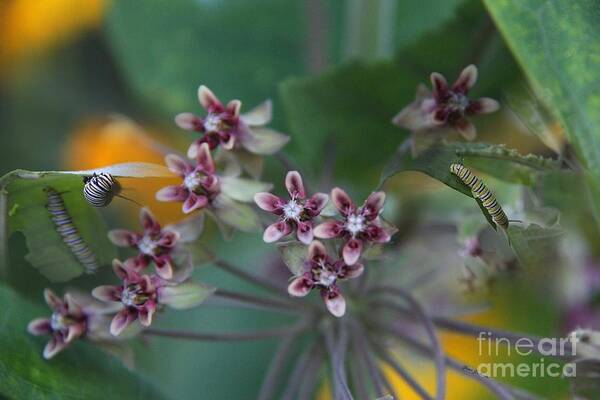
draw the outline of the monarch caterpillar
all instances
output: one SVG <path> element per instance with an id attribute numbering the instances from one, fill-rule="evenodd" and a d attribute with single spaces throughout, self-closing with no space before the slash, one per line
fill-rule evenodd
<path id="1" fill-rule="evenodd" d="M 88 245 L 84 240 L 79 233 L 66 209 L 65 205 L 60 193 L 50 187 L 45 187 L 48 199 L 46 207 L 50 214 L 57 231 L 60 235 L 63 241 L 69 248 L 75 257 L 84 267 L 86 273 L 94 273 L 98 268 L 98 263 L 94 254 Z"/>
<path id="2" fill-rule="evenodd" d="M 100 173 L 98 174 L 94 173 L 93 175 L 84 177 L 84 183 L 83 194 L 88 203 L 96 207 L 105 207 L 110 204 L 114 196 L 119 194 L 121 191 L 121 185 L 112 175 L 105 173 Z"/>
<path id="3" fill-rule="evenodd" d="M 450 172 L 460 178 L 462 182 L 470 188 L 474 197 L 480 200 L 494 222 L 499 226 L 506 230 L 509 225 L 509 220 L 491 191 L 486 187 L 481 179 L 476 176 L 468 169 L 461 164 L 455 164 L 450 165 Z"/>

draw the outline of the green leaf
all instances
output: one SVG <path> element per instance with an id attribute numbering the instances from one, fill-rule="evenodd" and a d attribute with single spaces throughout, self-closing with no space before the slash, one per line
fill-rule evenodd
<path id="1" fill-rule="evenodd" d="M 48 308 L 34 305 L 23 299 L 10 289 L 0 285 L 0 303 L 4 305 L 0 320 L 0 351 L 2 358 L 0 365 L 0 396 L 8 398 L 37 400 L 52 399 L 118 399 L 165 399 L 151 383 L 145 381 L 124 367 L 121 362 L 105 353 L 88 342 L 76 341 L 61 353 L 48 362 L 42 358 L 42 350 L 49 337 L 33 337 L 26 332 L 28 322 L 33 319 L 45 315 L 49 316 L 51 312 Z"/>
<path id="2" fill-rule="evenodd" d="M 536 224 L 531 224 L 525 228 L 512 223 L 508 230 L 508 235 L 511 245 L 520 264 L 526 267 L 532 267 L 550 265 L 552 261 L 558 259 L 557 250 L 558 246 L 557 244 L 563 233 L 562 229 L 556 228 L 545 228 Z"/>
<path id="3" fill-rule="evenodd" d="M 591 174 L 597 206 L 600 195 L 600 114 L 598 110 L 600 103 L 600 95 L 597 90 L 592 90 L 600 85 L 600 59 L 597 55 L 600 51 L 600 28 L 598 24 L 598 3 L 594 0 L 584 0 L 576 2 L 557 0 L 534 0 L 517 2 L 508 0 L 484 0 L 495 21 L 542 101 L 546 103 L 564 127 L 568 137 Z"/>
<path id="4" fill-rule="evenodd" d="M 277 244 L 278 250 L 279 250 L 284 263 L 292 273 L 293 275 L 298 276 L 304 273 L 308 250 L 307 246 L 295 241 L 291 241 L 289 242 L 282 242 Z"/>
<path id="5" fill-rule="evenodd" d="M 169 115 L 200 109 L 196 96 L 196 89 L 201 84 L 207 85 L 224 101 L 237 98 L 251 106 L 273 95 L 276 83 L 290 74 L 302 74 L 305 70 L 305 48 L 304 19 L 297 17 L 305 14 L 303 1 L 282 2 L 278 0 L 263 1 L 259 3 L 242 0 L 214 1 L 172 0 L 167 2 L 160 0 L 148 0 L 142 8 L 131 2 L 114 2 L 107 19 L 108 42 L 126 81 L 140 98 Z M 242 111 L 251 109 L 244 106 Z"/>
<path id="6" fill-rule="evenodd" d="M 24 234 L 29 252 L 25 258 L 45 276 L 53 282 L 65 282 L 84 273 L 84 267 L 75 257 L 68 246 L 64 243 L 46 207 L 48 200 L 45 188 L 52 188 L 60 194 L 70 218 L 77 230 L 95 255 L 99 266 L 109 265 L 117 253 L 115 247 L 107 240 L 107 227 L 96 209 L 87 203 L 82 194 L 83 186 L 82 176 L 103 172 L 119 177 L 138 178 L 151 177 L 155 178 L 172 177 L 172 173 L 164 166 L 147 163 L 124 163 L 91 170 L 75 171 L 33 171 L 19 170 L 13 171 L 0 178 L 0 190 L 6 195 L 8 204 L 6 212 L 1 215 L 2 225 L 7 225 L 10 233 L 18 231 Z"/>

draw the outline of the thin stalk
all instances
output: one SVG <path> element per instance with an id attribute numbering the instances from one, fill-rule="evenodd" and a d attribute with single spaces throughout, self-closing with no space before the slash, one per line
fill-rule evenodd
<path id="1" fill-rule="evenodd" d="M 413 390 L 413 391 L 423 399 L 427 400 L 431 400 L 433 399 L 427 392 L 408 372 L 404 367 L 393 358 L 394 357 L 382 347 L 372 342 L 372 345 L 378 355 L 378 357 L 392 368 Z"/>
<path id="2" fill-rule="evenodd" d="M 273 399 L 276 394 L 277 386 L 278 382 L 286 361 L 292 348 L 292 343 L 298 338 L 298 333 L 287 336 L 282 339 L 271 361 L 266 375 L 261 386 L 258 398 L 260 400 L 266 400 Z"/>
<path id="3" fill-rule="evenodd" d="M 282 399 L 287 400 L 291 400 L 295 399 L 300 386 L 303 381 L 308 368 L 316 356 L 316 354 L 319 350 L 317 341 L 313 341 L 309 346 L 308 350 L 302 352 L 287 382 L 285 390 L 282 396 Z"/>
<path id="4" fill-rule="evenodd" d="M 189 332 L 172 330 L 152 329 L 154 328 L 145 329 L 142 333 L 148 336 L 157 336 L 177 339 L 181 339 L 199 341 L 243 341 L 262 340 L 277 337 L 293 335 L 308 329 L 306 323 L 290 326 L 292 327 L 275 328 L 252 332 L 230 332 L 218 333 L 196 332 Z"/>
<path id="5" fill-rule="evenodd" d="M 290 308 L 289 309 L 279 308 L 246 302 L 242 302 L 238 300 L 235 300 L 223 298 L 216 298 L 212 296 L 203 303 L 203 307 L 225 307 L 238 309 L 261 310 L 266 310 L 270 312 L 277 312 L 283 314 L 297 316 L 301 312 L 297 309 Z"/>
<path id="6" fill-rule="evenodd" d="M 284 293 L 286 293 L 284 288 L 260 277 L 253 274 L 245 271 L 238 267 L 226 261 L 222 260 L 217 260 L 213 262 L 215 266 L 227 272 L 255 285 L 263 288 L 267 290 L 271 293 L 283 297 L 287 300 L 290 298 Z"/>
<path id="7" fill-rule="evenodd" d="M 364 377 L 365 375 L 364 370 L 358 356 L 358 350 L 356 345 L 353 341 L 353 347 L 355 351 L 353 355 L 354 357 L 353 362 L 350 366 L 350 370 L 353 384 L 357 393 L 358 393 L 360 399 L 368 399 L 369 397 L 367 388 L 366 383 Z"/>
<path id="8" fill-rule="evenodd" d="M 344 334 L 340 333 L 338 340 L 337 347 L 336 345 L 334 337 L 333 327 L 327 327 L 324 331 L 324 335 L 326 346 L 330 359 L 332 374 L 332 383 L 334 391 L 334 399 L 350 400 L 354 399 L 348 387 L 345 373 L 343 355 L 345 353 L 347 345 L 347 332 Z"/>
<path id="9" fill-rule="evenodd" d="M 373 362 L 376 366 L 378 370 L 383 384 L 388 392 L 388 394 L 392 396 L 393 398 L 397 398 L 398 397 L 393 387 L 390 383 L 382 369 L 378 366 L 381 364 L 375 361 L 378 361 L 374 358 L 373 357 Z M 372 346 L 371 346 L 369 341 L 367 340 L 366 342 L 368 354 L 371 354 L 372 350 Z"/>
<path id="10" fill-rule="evenodd" d="M 318 382 L 318 378 L 321 367 L 323 360 L 323 355 L 321 352 L 317 352 L 314 359 L 309 363 L 304 379 L 300 386 L 300 391 L 299 389 L 297 400 L 307 400 L 311 399 L 315 388 Z"/>
<path id="11" fill-rule="evenodd" d="M 7 245 L 8 237 L 8 196 L 6 191 L 2 188 L 0 188 L 0 278 L 6 279 L 8 274 L 8 243 Z"/>
<path id="12" fill-rule="evenodd" d="M 213 295 L 214 296 L 225 298 L 237 301 L 244 302 L 277 309 L 291 310 L 295 310 L 299 312 L 303 311 L 299 306 L 299 304 L 297 303 L 286 302 L 278 300 L 266 298 L 263 298 L 252 295 L 230 291 L 223 289 L 219 288 Z"/>
<path id="13" fill-rule="evenodd" d="M 367 348 L 365 334 L 360 324 L 354 322 L 352 331 L 356 345 L 356 347 L 360 354 L 366 367 L 374 387 L 377 397 L 384 397 L 383 380 L 379 371 L 372 357 L 369 353 Z"/>
<path id="14" fill-rule="evenodd" d="M 432 320 L 426 311 L 416 299 L 407 291 L 398 287 L 382 286 L 371 288 L 373 293 L 388 293 L 402 298 L 407 301 L 416 314 L 421 320 L 428 336 L 429 336 L 434 352 L 434 358 L 436 369 L 436 400 L 442 400 L 445 398 L 446 388 L 446 375 L 444 358 L 444 354 Z"/>
<path id="15" fill-rule="evenodd" d="M 490 378 L 471 372 L 471 369 L 465 369 L 466 366 L 451 357 L 445 356 L 444 361 L 448 367 L 458 372 L 463 375 L 476 381 L 486 387 L 501 400 L 513 400 L 516 394 L 512 389 Z M 378 330 L 388 333 L 393 339 L 401 341 L 408 345 L 412 349 L 428 357 L 433 358 L 434 354 L 434 350 L 430 347 L 417 340 L 412 338 L 401 331 L 374 321 Z M 520 390 L 518 395 L 522 396 L 526 393 Z M 534 396 L 532 399 L 537 398 Z"/>

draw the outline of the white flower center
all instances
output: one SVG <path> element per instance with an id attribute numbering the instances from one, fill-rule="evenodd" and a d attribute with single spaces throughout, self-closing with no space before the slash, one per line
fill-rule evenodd
<path id="1" fill-rule="evenodd" d="M 353 236 L 363 231 L 365 227 L 365 220 L 363 216 L 361 215 L 350 214 L 347 219 L 346 226 L 346 228 Z"/>
<path id="2" fill-rule="evenodd" d="M 328 287 L 335 283 L 337 276 L 336 274 L 332 272 L 327 269 L 322 269 L 319 275 L 319 279 L 318 283 L 323 286 Z"/>
<path id="3" fill-rule="evenodd" d="M 59 312 L 54 312 L 51 317 L 50 322 L 52 330 L 56 331 L 58 330 L 62 330 L 67 328 L 68 322 L 63 315 Z"/>
<path id="4" fill-rule="evenodd" d="M 138 244 L 138 249 L 143 253 L 147 255 L 154 255 L 157 246 L 155 242 L 150 236 L 146 235 L 144 235 Z"/>
<path id="5" fill-rule="evenodd" d="M 294 200 L 291 200 L 283 206 L 284 215 L 286 219 L 289 219 L 298 220 L 303 209 L 303 207 Z"/>
<path id="6" fill-rule="evenodd" d="M 456 93 L 452 92 L 450 97 L 447 101 L 448 106 L 454 110 L 462 112 L 464 112 L 466 108 L 467 108 L 469 104 L 469 100 L 468 97 L 460 93 Z"/>
<path id="7" fill-rule="evenodd" d="M 121 295 L 121 300 L 124 305 L 129 306 L 135 306 L 143 304 L 148 299 L 142 292 L 141 287 L 137 284 L 131 284 L 125 287 Z"/>
<path id="8" fill-rule="evenodd" d="M 204 127 L 207 132 L 215 132 L 221 130 L 223 124 L 221 119 L 219 115 L 217 114 L 209 113 L 205 119 L 204 122 Z"/>
<path id="9" fill-rule="evenodd" d="M 191 174 L 186 175 L 183 182 L 186 187 L 191 191 L 196 191 L 201 185 L 201 177 L 199 174 L 195 173 L 191 173 Z"/>

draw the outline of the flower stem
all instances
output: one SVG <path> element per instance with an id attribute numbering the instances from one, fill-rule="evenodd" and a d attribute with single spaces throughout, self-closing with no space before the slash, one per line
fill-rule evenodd
<path id="1" fill-rule="evenodd" d="M 315 359 L 320 350 L 318 341 L 314 341 L 308 346 L 308 350 L 302 352 L 298 360 L 295 364 L 294 368 L 289 378 L 284 392 L 281 399 L 287 400 L 291 400 L 295 399 L 300 386 L 304 382 L 304 378 Z"/>
<path id="2" fill-rule="evenodd" d="M 301 304 L 290 302 L 292 301 L 285 301 L 267 298 L 258 297 L 253 295 L 235 292 L 219 288 L 214 294 L 213 296 L 225 298 L 245 303 L 249 303 L 270 308 L 286 310 L 292 310 L 300 312 L 305 311 L 301 308 Z"/>
<path id="3" fill-rule="evenodd" d="M 371 289 L 372 293 L 387 294 L 391 294 L 401 298 L 408 302 L 415 314 L 420 318 L 427 333 L 430 339 L 434 353 L 434 359 L 436 367 L 436 400 L 442 400 L 445 398 L 446 386 L 446 372 L 445 367 L 444 354 L 432 320 L 426 311 L 416 299 L 407 291 L 399 287 L 383 286 L 378 286 Z"/>
<path id="4" fill-rule="evenodd" d="M 279 378 L 284 368 L 284 365 L 292 348 L 292 343 L 298 338 L 298 333 L 282 338 L 278 347 L 271 361 L 266 375 L 261 386 L 258 398 L 260 400 L 268 400 L 275 397 Z"/>
<path id="5" fill-rule="evenodd" d="M 334 398 L 337 400 L 352 400 L 353 397 L 348 386 L 346 376 L 344 364 L 344 355 L 346 351 L 348 343 L 348 339 L 347 330 L 340 325 L 340 331 L 337 343 L 334 338 L 333 326 L 326 327 L 323 332 L 327 350 L 329 354 L 332 372 L 332 382 L 334 389 Z"/>
<path id="6" fill-rule="evenodd" d="M 294 326 L 281 328 L 279 327 L 260 331 L 250 332 L 233 332 L 217 333 L 195 332 L 189 332 L 170 330 L 165 330 L 149 328 L 143 331 L 144 335 L 199 341 L 241 341 L 262 340 L 276 337 L 296 335 L 307 329 L 306 323 L 302 323 Z"/>
<path id="7" fill-rule="evenodd" d="M 251 273 L 247 272 L 236 266 L 226 261 L 218 259 L 213 262 L 213 265 L 221 269 L 246 281 L 263 288 L 267 290 L 271 293 L 278 295 L 287 299 L 290 299 L 285 294 L 285 289 L 282 287 L 262 278 Z"/>
<path id="8" fill-rule="evenodd" d="M 368 347 L 366 341 L 365 334 L 360 324 L 354 321 L 352 330 L 355 347 L 360 355 L 373 383 L 377 398 L 384 396 L 384 383 L 381 374 L 368 350 Z"/>

